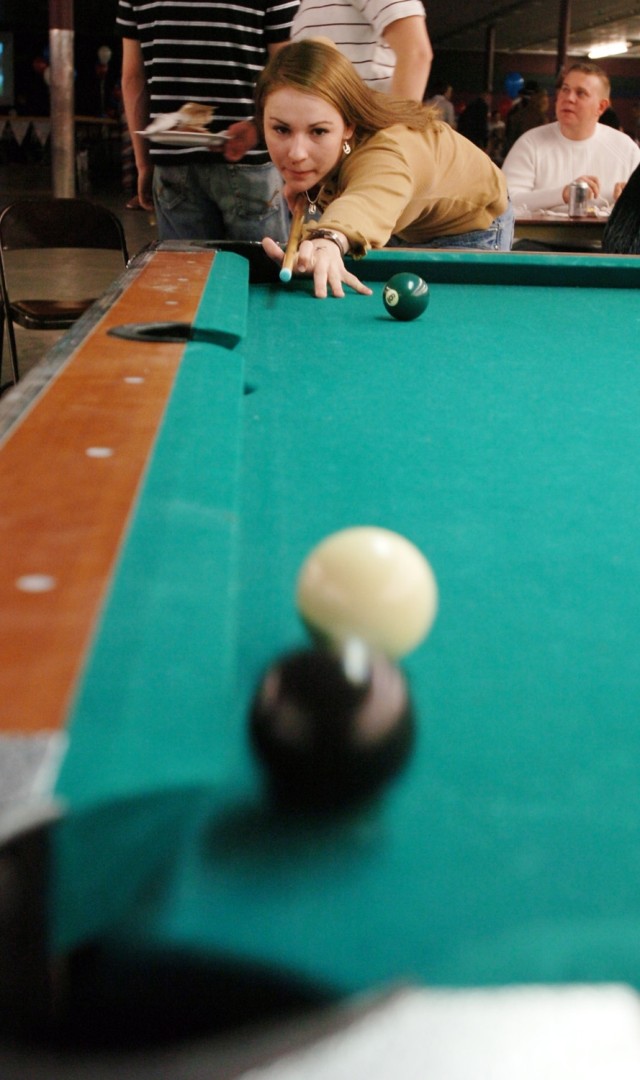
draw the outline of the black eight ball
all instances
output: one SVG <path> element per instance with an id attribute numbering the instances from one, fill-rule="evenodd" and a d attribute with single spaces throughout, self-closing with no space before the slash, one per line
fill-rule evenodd
<path id="1" fill-rule="evenodd" d="M 369 800 L 402 768 L 409 756 L 414 740 L 413 714 L 406 680 L 401 670 L 383 655 L 371 653 L 358 641 L 337 652 L 328 648 L 306 649 L 286 655 L 267 671 L 255 695 L 250 714 L 250 736 L 253 747 L 267 773 L 271 792 L 277 804 L 284 808 L 317 811 L 340 810 Z"/>

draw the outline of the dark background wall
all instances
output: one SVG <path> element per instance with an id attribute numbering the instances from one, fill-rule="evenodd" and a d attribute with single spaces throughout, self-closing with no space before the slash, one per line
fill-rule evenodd
<path id="1" fill-rule="evenodd" d="M 18 112 L 31 115 L 47 115 L 49 110 L 48 90 L 42 74 L 42 59 L 46 61 L 49 37 L 49 0 L 0 0 L 0 30 L 12 30 L 14 41 L 14 60 L 15 106 Z M 97 50 L 102 45 L 108 45 L 113 53 L 107 77 L 107 97 L 113 98 L 112 90 L 118 80 L 120 71 L 120 46 L 115 30 L 116 0 L 74 0 L 76 78 L 75 93 L 77 114 L 99 115 L 101 111 L 100 81 L 96 70 L 98 63 Z"/>
<path id="2" fill-rule="evenodd" d="M 0 0 L 0 29 L 14 32 L 16 107 L 19 112 L 35 115 L 46 115 L 48 111 L 48 91 L 40 69 L 48 47 L 49 0 Z M 117 0 L 75 0 L 76 113 L 99 116 L 101 109 L 100 81 L 96 69 L 98 64 L 97 51 L 101 45 L 108 45 L 113 53 L 106 80 L 107 100 L 114 108 L 113 91 L 117 86 L 120 69 L 120 47 L 115 28 Z M 450 82 L 454 89 L 454 102 L 459 109 L 485 88 L 485 59 L 482 53 L 440 51 L 437 47 L 432 77 Z M 496 53 L 493 84 L 495 106 L 506 108 L 509 101 L 503 90 L 505 75 L 517 71 L 525 79 L 534 79 L 553 93 L 556 64 L 555 56 L 538 54 Z M 640 60 L 613 58 L 602 63 L 613 82 L 613 103 L 628 133 L 636 136 L 636 114 L 640 99 Z"/>
<path id="3" fill-rule="evenodd" d="M 49 7 L 48 0 L 0 0 L 0 22 L 5 29 L 33 29 L 37 26 L 48 27 Z M 74 0 L 74 20 L 77 31 L 108 31 L 115 20 L 116 0 Z"/>
<path id="4" fill-rule="evenodd" d="M 485 59 L 482 53 L 445 51 L 439 52 L 436 48 L 431 81 L 441 80 L 450 84 L 454 89 L 454 103 L 458 109 L 478 95 L 485 87 Z M 496 53 L 493 79 L 494 107 L 508 108 L 509 100 L 503 89 L 506 76 L 510 73 L 517 72 L 526 80 L 535 80 L 550 93 L 552 100 L 555 92 L 557 58 L 549 54 L 525 53 Z M 600 62 L 612 82 L 612 104 L 619 116 L 625 130 L 635 138 L 637 134 L 637 113 L 640 106 L 640 61 L 613 57 Z M 584 61 L 584 56 L 569 57 L 569 61 Z"/>

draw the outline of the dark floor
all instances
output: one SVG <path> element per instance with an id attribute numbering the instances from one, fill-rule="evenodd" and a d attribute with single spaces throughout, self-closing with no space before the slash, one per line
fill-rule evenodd
<path id="1" fill-rule="evenodd" d="M 48 258 L 46 268 L 30 253 L 18 253 L 13 256 L 19 294 L 51 298 L 55 294 L 51 291 L 53 274 L 57 285 L 74 289 L 79 298 L 101 294 L 122 268 L 116 256 L 96 256 L 89 253 L 60 252 L 58 257 Z M 130 257 L 157 238 L 153 215 L 139 210 L 127 210 L 126 204 L 130 196 L 123 191 L 117 175 L 91 190 L 85 197 L 105 205 L 118 214 L 125 230 Z M 51 166 L 47 163 L 13 163 L 0 165 L 0 210 L 16 199 L 51 195 Z M 20 372 L 23 376 L 52 346 L 60 336 L 59 332 L 27 331 L 17 326 L 16 335 Z M 5 339 L 2 381 L 8 380 L 8 347 Z"/>

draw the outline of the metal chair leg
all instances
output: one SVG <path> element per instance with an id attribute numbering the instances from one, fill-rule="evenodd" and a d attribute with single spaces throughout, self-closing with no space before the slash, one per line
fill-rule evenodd
<path id="1" fill-rule="evenodd" d="M 13 322 L 10 315 L 7 315 L 6 319 L 9 345 L 10 359 L 13 382 L 17 383 L 20 377 L 19 370 L 17 349 Z"/>
<path id="2" fill-rule="evenodd" d="M 10 317 L 6 315 L 6 311 L 4 305 L 0 305 L 0 395 L 19 381 L 19 372 L 14 329 Z M 5 323 L 9 340 L 9 348 L 12 378 L 10 382 L 3 383 L 2 378 L 4 351 Z"/>

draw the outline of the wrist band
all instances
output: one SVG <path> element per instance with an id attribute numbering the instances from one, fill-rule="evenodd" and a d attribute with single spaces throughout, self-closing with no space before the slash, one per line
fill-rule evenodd
<path id="1" fill-rule="evenodd" d="M 318 239 L 327 239 L 334 243 L 338 247 L 343 258 L 349 249 L 348 246 L 345 252 L 342 241 L 339 236 L 335 231 L 327 229 L 318 229 L 308 234 L 307 239 L 313 240 Z"/>

